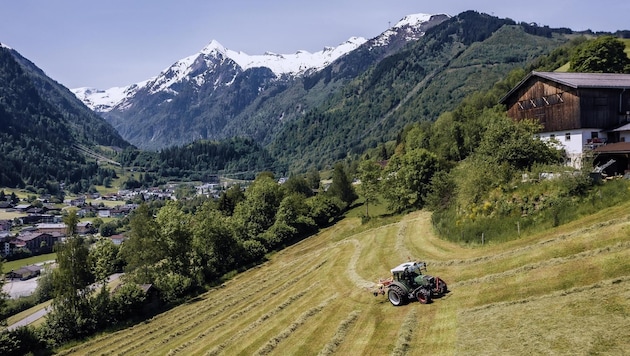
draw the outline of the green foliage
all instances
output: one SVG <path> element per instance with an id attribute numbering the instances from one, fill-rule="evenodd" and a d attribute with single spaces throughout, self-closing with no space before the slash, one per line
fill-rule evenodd
<path id="1" fill-rule="evenodd" d="M 327 191 L 327 193 L 335 197 L 337 197 L 342 201 L 348 206 L 354 202 L 358 198 L 354 190 L 351 180 L 346 173 L 346 170 L 341 162 L 337 162 L 334 167 L 332 177 L 332 182 L 330 186 Z"/>
<path id="2" fill-rule="evenodd" d="M 381 166 L 374 161 L 366 160 L 360 163 L 358 170 L 358 176 L 361 183 L 357 186 L 357 190 L 360 196 L 362 196 L 366 206 L 365 215 L 369 219 L 369 204 L 379 204 L 380 181 L 381 175 Z"/>
<path id="3" fill-rule="evenodd" d="M 126 264 L 126 271 L 130 272 L 135 271 L 141 283 L 150 283 L 152 279 L 149 267 L 166 257 L 166 245 L 162 238 L 156 223 L 151 212 L 147 204 L 141 204 L 132 214 L 130 221 L 130 230 L 128 238 L 122 246 L 120 253 Z"/>
<path id="4" fill-rule="evenodd" d="M 0 331 L 0 354 L 7 356 L 21 356 L 31 354 L 36 351 L 43 349 L 43 347 L 36 332 L 31 328 L 25 327 L 21 327 L 11 331 L 4 330 Z"/>
<path id="5" fill-rule="evenodd" d="M 141 314 L 143 306 L 146 300 L 146 295 L 139 285 L 132 283 L 125 283 L 116 289 L 111 298 L 112 319 L 120 321 L 139 316 Z"/>
<path id="6" fill-rule="evenodd" d="M 104 223 L 99 226 L 98 230 L 99 232 L 102 237 L 109 237 L 114 235 L 117 233 L 118 223 L 114 221 L 109 221 L 111 222 Z"/>
<path id="7" fill-rule="evenodd" d="M 218 204 L 218 208 L 221 212 L 227 216 L 231 216 L 234 212 L 235 207 L 241 202 L 245 200 L 245 196 L 241 186 L 237 184 L 232 186 L 222 193 L 220 196 Z"/>
<path id="8" fill-rule="evenodd" d="M 128 189 L 144 186 L 154 186 L 171 179 L 183 179 L 207 181 L 214 181 L 219 173 L 232 175 L 236 174 L 246 179 L 252 179 L 256 173 L 265 170 L 285 171 L 283 167 L 276 165 L 270 154 L 251 139 L 235 138 L 218 141 L 199 140 L 183 146 L 176 146 L 165 148 L 158 152 L 142 151 L 132 148 L 128 148 L 119 155 L 123 165 L 145 172 L 143 179 L 129 179 L 125 184 Z"/>
<path id="9" fill-rule="evenodd" d="M 74 236 L 68 238 L 65 242 L 56 244 L 57 260 L 58 267 L 53 270 L 53 277 L 54 297 L 52 305 L 52 311 L 47 315 L 43 333 L 46 341 L 51 345 L 56 346 L 70 340 L 91 334 L 95 328 L 95 319 L 97 315 L 93 313 L 90 302 L 91 289 L 87 286 L 94 280 L 88 268 L 88 249 L 83 238 Z"/>
<path id="10" fill-rule="evenodd" d="M 432 177 L 439 169 L 439 163 L 436 155 L 425 149 L 412 149 L 403 154 L 396 154 L 389 161 L 384 171 L 383 188 L 383 194 L 388 203 L 390 209 L 397 212 L 402 212 L 411 209 L 421 209 L 425 203 L 425 197 L 429 191 L 429 187 Z"/>
<path id="11" fill-rule="evenodd" d="M 630 59 L 625 52 L 625 44 L 618 39 L 612 36 L 602 36 L 582 44 L 574 53 L 571 58 L 570 70 L 574 72 L 597 73 L 630 73 Z"/>
<path id="12" fill-rule="evenodd" d="M 88 257 L 90 265 L 90 269 L 97 282 L 105 283 L 110 275 L 120 271 L 121 263 L 118 258 L 119 248 L 109 239 L 100 239 L 90 248 Z"/>
<path id="13" fill-rule="evenodd" d="M 283 193 L 281 187 L 272 179 L 267 176 L 261 176 L 253 182 L 253 184 L 245 191 L 245 200 L 236 206 L 235 211 L 233 216 L 235 228 L 238 235 L 243 237 L 245 240 L 256 239 L 275 222 L 275 215 L 283 197 Z"/>

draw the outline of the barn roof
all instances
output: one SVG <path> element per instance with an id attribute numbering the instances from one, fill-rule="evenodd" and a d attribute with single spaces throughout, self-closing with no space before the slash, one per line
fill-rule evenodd
<path id="1" fill-rule="evenodd" d="M 539 72 L 533 71 L 503 97 L 499 102 L 504 104 L 508 97 L 520 88 L 533 77 L 539 77 L 559 83 L 575 89 L 584 88 L 620 89 L 630 89 L 630 74 L 602 73 L 584 73 L 562 72 Z"/>
<path id="2" fill-rule="evenodd" d="M 618 143 L 613 143 L 604 145 L 596 148 L 593 152 L 600 153 L 608 153 L 610 154 L 615 153 L 619 154 L 620 153 L 630 153 L 630 142 L 616 142 Z"/>

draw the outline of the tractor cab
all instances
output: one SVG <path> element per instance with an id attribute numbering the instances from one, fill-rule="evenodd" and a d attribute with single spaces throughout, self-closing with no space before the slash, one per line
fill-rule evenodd
<path id="1" fill-rule="evenodd" d="M 404 284 L 409 288 L 415 288 L 413 287 L 428 285 L 426 284 L 430 282 L 425 278 L 430 276 L 423 276 L 422 273 L 423 268 L 426 272 L 426 264 L 423 262 L 407 262 L 397 266 L 391 270 L 393 280 L 397 281 Z"/>

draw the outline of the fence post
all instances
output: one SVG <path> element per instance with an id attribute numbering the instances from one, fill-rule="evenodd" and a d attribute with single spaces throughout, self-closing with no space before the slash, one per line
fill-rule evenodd
<path id="1" fill-rule="evenodd" d="M 481 239 L 482 245 L 484 245 L 485 235 L 486 234 L 482 232 L 482 233 Z"/>

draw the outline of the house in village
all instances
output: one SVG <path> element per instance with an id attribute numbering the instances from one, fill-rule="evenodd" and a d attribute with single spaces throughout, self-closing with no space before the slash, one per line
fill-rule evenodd
<path id="1" fill-rule="evenodd" d="M 508 116 L 516 120 L 537 119 L 543 127 L 540 138 L 544 140 L 555 139 L 565 150 L 568 164 L 577 168 L 581 167 L 582 160 L 586 154 L 593 154 L 595 165 L 603 165 L 614 160 L 608 167 L 606 172 L 610 174 L 622 174 L 630 169 L 630 74 L 547 72 L 532 72 L 499 101 L 508 107 Z"/>
<path id="2" fill-rule="evenodd" d="M 18 234 L 12 242 L 15 247 L 22 248 L 26 248 L 35 254 L 52 252 L 54 244 L 58 242 L 63 236 L 62 234 L 54 232 L 50 233 L 34 231 L 28 231 Z"/>
<path id="3" fill-rule="evenodd" d="M 67 232 L 67 227 L 65 223 L 42 223 L 35 226 L 38 232 L 47 233 L 57 233 L 61 234 L 65 236 Z M 88 234 L 94 232 L 94 228 L 91 221 L 81 221 L 76 226 L 76 233 L 80 235 Z"/>

